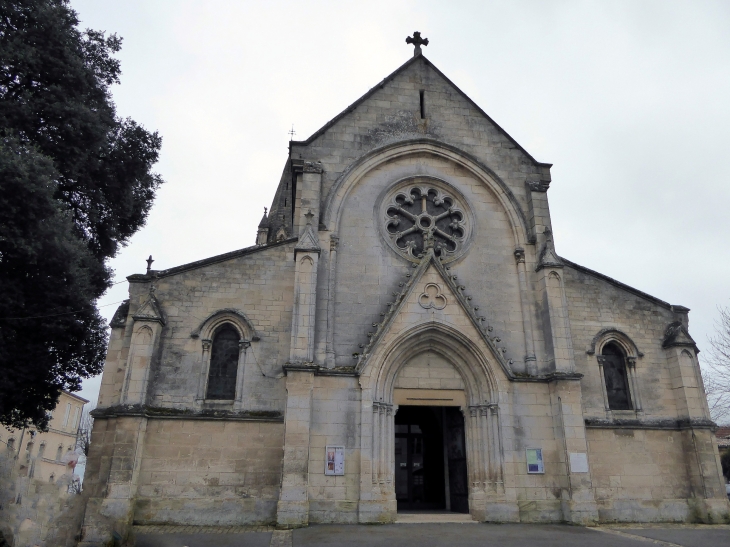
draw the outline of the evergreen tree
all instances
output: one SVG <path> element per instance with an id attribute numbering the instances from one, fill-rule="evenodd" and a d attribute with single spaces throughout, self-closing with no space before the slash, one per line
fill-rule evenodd
<path id="1" fill-rule="evenodd" d="M 31 423 L 43 429 L 47 424 L 46 413 L 54 408 L 61 390 L 79 390 L 81 380 L 101 372 L 107 340 L 106 329 L 94 303 L 110 287 L 111 271 L 105 264 L 144 223 L 162 179 L 150 170 L 158 158 L 162 139 L 129 119 L 118 118 L 108 87 L 119 82 L 120 62 L 112 56 L 121 48 L 121 38 L 93 30 L 79 31 L 77 14 L 65 0 L 0 0 L 0 423 L 17 428 Z"/>

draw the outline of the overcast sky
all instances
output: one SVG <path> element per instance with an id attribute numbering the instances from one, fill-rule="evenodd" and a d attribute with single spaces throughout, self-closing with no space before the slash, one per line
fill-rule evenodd
<path id="1" fill-rule="evenodd" d="M 416 29 L 431 41 L 423 53 L 538 160 L 554 164 L 549 195 L 557 251 L 563 256 L 669 302 L 690 307 L 690 332 L 704 351 L 720 305 L 730 305 L 730 256 L 726 237 L 730 232 L 728 154 L 730 147 L 730 1 L 473 1 L 294 1 L 71 0 L 84 26 L 122 35 L 122 84 L 113 89 L 119 115 L 131 117 L 164 137 L 158 170 L 165 180 L 146 225 L 111 263 L 118 280 L 145 270 L 145 259 L 152 253 L 155 269 L 164 269 L 253 244 L 264 206 L 270 206 L 286 157 L 291 124 L 302 141 L 409 58 L 413 50 L 403 40 Z M 98 302 L 103 306 L 126 298 L 127 283 L 120 283 Z M 96 402 L 99 378 L 85 382 L 82 395 Z M 110 319 L 116 304 L 100 308 Z"/>

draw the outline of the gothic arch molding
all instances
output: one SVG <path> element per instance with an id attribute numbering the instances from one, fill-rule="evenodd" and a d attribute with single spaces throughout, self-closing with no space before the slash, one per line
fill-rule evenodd
<path id="1" fill-rule="evenodd" d="M 232 308 L 227 308 L 215 312 L 209 315 L 191 334 L 191 338 L 201 338 L 204 340 L 211 339 L 216 329 L 225 323 L 230 323 L 238 332 L 242 340 L 257 341 L 260 339 L 253 325 L 246 315 L 242 311 Z"/>
<path id="2" fill-rule="evenodd" d="M 638 348 L 634 341 L 624 332 L 614 327 L 609 327 L 600 330 L 593 338 L 587 352 L 589 355 L 600 354 L 606 344 L 612 342 L 616 344 L 624 350 L 626 356 L 630 358 L 637 358 L 645 356 Z"/>
<path id="3" fill-rule="evenodd" d="M 352 190 L 366 174 L 383 164 L 401 158 L 418 154 L 429 154 L 456 164 L 467 171 L 484 185 L 492 191 L 508 216 L 516 245 L 521 246 L 534 242 L 535 238 L 530 232 L 525 214 L 513 193 L 502 179 L 492 170 L 472 156 L 457 148 L 431 139 L 418 139 L 396 143 L 375 149 L 355 163 L 338 178 L 329 193 L 325 202 L 321 218 L 329 230 L 337 232 L 340 225 L 342 206 Z"/>
<path id="4" fill-rule="evenodd" d="M 371 384 L 374 401 L 392 404 L 395 380 L 401 368 L 414 356 L 425 351 L 434 351 L 446 359 L 458 371 L 464 382 L 468 405 L 495 404 L 499 401 L 499 384 L 493 369 L 502 368 L 485 356 L 479 347 L 470 339 L 452 327 L 441 324 L 428 323 L 414 327 L 397 337 L 384 347 L 379 358 L 375 355 L 369 361 Z"/>

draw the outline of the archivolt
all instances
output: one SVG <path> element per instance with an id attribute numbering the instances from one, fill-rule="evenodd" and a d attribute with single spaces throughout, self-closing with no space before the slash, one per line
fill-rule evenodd
<path id="1" fill-rule="evenodd" d="M 216 311 L 207 317 L 190 335 L 194 338 L 211 339 L 216 329 L 224 323 L 231 323 L 238 332 L 241 339 L 252 341 L 258 341 L 259 337 L 251 322 L 242 311 L 229 308 Z"/>
<path id="2" fill-rule="evenodd" d="M 530 233 L 525 215 L 516 198 L 512 192 L 496 173 L 465 152 L 454 147 L 431 139 L 420 139 L 401 142 L 376 149 L 355 163 L 338 178 L 329 193 L 323 209 L 322 222 L 332 231 L 338 231 L 341 216 L 342 206 L 350 192 L 367 173 L 387 162 L 416 154 L 428 153 L 440 158 L 446 159 L 462 167 L 478 180 L 491 189 L 507 213 L 517 244 L 522 245 L 533 242 L 534 238 Z"/>
<path id="3" fill-rule="evenodd" d="M 413 357 L 424 351 L 436 352 L 452 364 L 462 377 L 466 388 L 466 397 L 470 405 L 498 402 L 498 383 L 490 361 L 474 343 L 460 332 L 447 325 L 429 323 L 411 328 L 382 349 L 382 358 L 370 360 L 371 371 L 369 375 L 373 388 L 374 399 L 379 402 L 392 403 L 394 382 L 400 369 Z"/>
<path id="4" fill-rule="evenodd" d="M 600 330 L 594 337 L 586 353 L 592 355 L 596 353 L 600 355 L 604 346 L 610 342 L 618 344 L 624 351 L 626 356 L 635 358 L 644 356 L 632 339 L 625 332 L 613 327 L 609 327 Z"/>

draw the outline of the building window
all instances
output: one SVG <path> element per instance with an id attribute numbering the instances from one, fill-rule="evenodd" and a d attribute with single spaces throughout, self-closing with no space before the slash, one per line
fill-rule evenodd
<path id="1" fill-rule="evenodd" d="M 63 446 L 61 445 L 60 444 L 57 450 L 55 459 L 56 461 L 60 461 L 62 457 L 63 451 Z"/>
<path id="2" fill-rule="evenodd" d="M 44 453 L 46 446 L 45 442 L 44 442 L 40 444 L 38 454 L 38 458 L 43 458 Z"/>
<path id="3" fill-rule="evenodd" d="M 231 400 L 235 399 L 236 380 L 239 356 L 239 347 L 240 337 L 236 329 L 231 324 L 223 324 L 216 332 L 213 338 L 211 352 L 208 383 L 206 399 Z"/>
<path id="4" fill-rule="evenodd" d="M 608 343 L 603 348 L 601 358 L 607 399 L 609 410 L 631 410 L 632 408 L 627 369 L 625 356 L 619 347 L 614 343 Z"/>
<path id="5" fill-rule="evenodd" d="M 67 403 L 62 427 L 66 428 L 68 425 L 69 418 L 70 416 L 71 404 Z"/>
<path id="6" fill-rule="evenodd" d="M 14 446 L 15 440 L 14 438 L 10 438 L 7 442 L 7 450 L 11 452 L 12 451 L 14 450 Z"/>
<path id="7" fill-rule="evenodd" d="M 80 412 L 80 408 L 75 406 L 74 411 L 74 417 L 72 423 L 72 429 L 76 430 L 78 425 Z"/>

